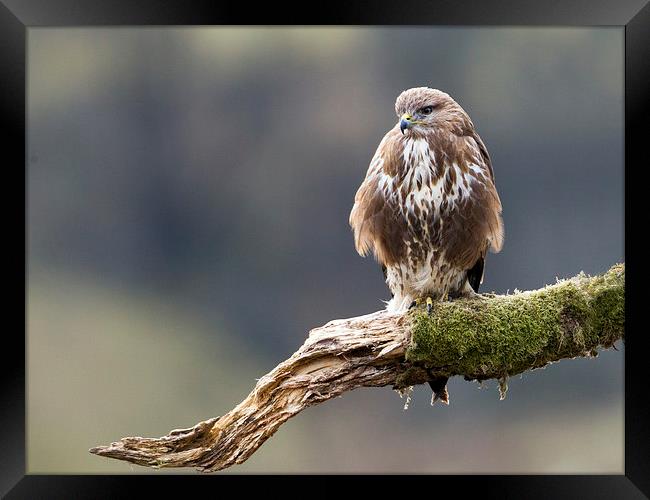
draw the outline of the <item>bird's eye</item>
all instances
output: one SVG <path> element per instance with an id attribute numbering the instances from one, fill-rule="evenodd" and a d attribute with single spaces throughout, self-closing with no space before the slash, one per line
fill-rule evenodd
<path id="1" fill-rule="evenodd" d="M 431 114 L 433 111 L 433 106 L 427 106 L 423 108 L 420 111 L 422 114 L 427 115 Z"/>

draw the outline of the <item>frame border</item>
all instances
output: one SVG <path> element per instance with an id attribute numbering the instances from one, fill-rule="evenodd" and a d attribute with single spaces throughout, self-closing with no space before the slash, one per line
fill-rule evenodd
<path id="1" fill-rule="evenodd" d="M 16 254 L 11 260 L 17 264 L 23 258 L 25 275 L 14 279 L 16 288 L 24 291 L 24 302 L 10 310 L 23 310 L 23 324 L 26 332 L 27 308 L 27 274 L 26 91 L 26 28 L 47 26 L 184 25 L 264 24 L 375 25 L 619 26 L 625 29 L 625 259 L 628 270 L 626 287 L 635 290 L 640 283 L 636 261 L 641 258 L 630 246 L 632 204 L 631 189 L 633 185 L 633 159 L 639 158 L 642 170 L 648 163 L 642 128 L 650 114 L 650 6 L 649 0 L 550 0 L 544 3 L 533 0 L 430 0 L 374 1 L 370 9 L 359 3 L 329 2 L 330 9 L 321 11 L 317 19 L 309 4 L 284 10 L 273 4 L 252 9 L 245 3 L 218 3 L 205 0 L 142 0 L 136 1 L 120 0 L 0 0 L 0 124 L 4 133 L 4 144 L 10 158 L 5 164 L 14 168 L 5 170 L 16 175 L 24 193 L 23 232 L 24 248 L 9 244 Z M 645 395 L 648 362 L 642 334 L 625 338 L 625 474 L 608 476 L 590 475 L 436 476 L 435 488 L 460 486 L 478 491 L 483 497 L 510 498 L 650 498 L 650 406 Z M 0 457 L 0 493 L 8 498 L 108 498 L 128 491 L 136 485 L 171 494 L 174 485 L 187 495 L 187 484 L 196 476 L 110 475 L 26 475 L 25 425 L 26 409 L 26 345 L 19 342 L 13 356 L 4 356 L 5 368 L 2 383 L 3 402 L 0 406 L 0 434 L 3 447 Z M 634 293 L 626 293 L 626 315 L 639 310 L 641 297 Z M 19 274 L 18 265 L 9 266 L 11 273 Z M 237 475 L 210 475 L 221 478 Z M 19 163 L 25 168 L 21 177 Z M 9 203 L 3 200 L 9 214 Z"/>

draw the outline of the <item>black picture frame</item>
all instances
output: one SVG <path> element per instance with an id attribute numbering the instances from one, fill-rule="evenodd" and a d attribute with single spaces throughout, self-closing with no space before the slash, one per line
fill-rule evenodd
<path id="1" fill-rule="evenodd" d="M 647 0 L 581 0 L 540 2 L 533 0 L 429 0 L 376 1 L 366 3 L 330 2 L 319 7 L 306 2 L 295 6 L 259 5 L 254 8 L 243 2 L 160 0 L 0 0 L 0 94 L 5 174 L 13 174 L 5 183 L 4 212 L 12 220 L 16 211 L 7 194 L 18 193 L 23 186 L 23 245 L 5 233 L 5 249 L 10 252 L 10 261 L 5 261 L 5 289 L 12 298 L 18 296 L 17 290 L 23 289 L 23 324 L 26 331 L 26 196 L 26 34 L 29 27 L 48 26 L 281 24 L 358 25 L 441 25 L 618 26 L 625 28 L 625 255 L 628 290 L 639 290 L 642 255 L 631 246 L 633 203 L 632 186 L 643 184 L 637 177 L 648 165 L 643 127 L 648 120 L 650 79 L 650 5 Z M 443 492 L 446 486 L 476 489 L 483 498 L 650 498 L 650 406 L 645 395 L 647 357 L 642 330 L 636 328 L 625 340 L 625 475 L 551 476 L 436 476 L 434 484 L 429 477 L 425 488 Z M 150 495 L 159 489 L 169 494 L 173 485 L 186 484 L 199 476 L 164 476 L 160 475 L 114 476 L 26 475 L 25 424 L 26 411 L 25 384 L 25 344 L 17 329 L 7 328 L 3 351 L 2 403 L 0 407 L 0 493 L 10 498 L 110 498 L 124 496 L 136 485 L 146 486 Z M 641 294 L 627 292 L 626 304 L 628 323 L 639 311 Z M 6 303 L 6 313 L 18 314 L 22 306 Z M 17 263 L 23 260 L 25 273 L 21 277 Z M 235 478 L 239 476 L 213 474 L 208 477 Z M 17 341 L 9 348 L 9 340 Z"/>

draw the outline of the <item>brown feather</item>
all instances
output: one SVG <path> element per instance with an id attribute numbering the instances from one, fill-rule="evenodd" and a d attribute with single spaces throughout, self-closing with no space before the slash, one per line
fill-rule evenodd
<path id="1" fill-rule="evenodd" d="M 425 87 L 403 92 L 395 102 L 398 116 L 408 112 L 418 122 L 403 136 L 397 124 L 384 136 L 371 162 L 364 180 L 357 192 L 349 220 L 354 232 L 356 249 L 362 256 L 372 252 L 386 270 L 387 282 L 393 293 L 408 298 L 410 294 L 455 291 L 465 286 L 467 271 L 473 268 L 490 248 L 497 253 L 503 246 L 502 206 L 494 183 L 494 174 L 489 154 L 468 115 L 453 99 L 443 92 Z M 436 109 L 429 117 L 419 112 L 427 105 Z"/>

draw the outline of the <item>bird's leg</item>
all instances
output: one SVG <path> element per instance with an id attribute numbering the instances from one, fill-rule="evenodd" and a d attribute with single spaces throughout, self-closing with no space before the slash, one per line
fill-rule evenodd
<path id="1" fill-rule="evenodd" d="M 429 316 L 431 315 L 433 308 L 434 300 L 430 297 L 432 296 L 427 296 L 426 299 L 427 312 Z M 448 292 L 444 292 L 441 296 L 439 300 L 439 301 L 443 302 L 450 301 Z"/>
<path id="2" fill-rule="evenodd" d="M 459 290 L 449 295 L 450 300 L 454 300 L 460 298 L 464 298 L 468 299 L 475 298 L 481 295 L 475 291 L 468 283 L 464 283 L 466 284 Z"/>
<path id="3" fill-rule="evenodd" d="M 418 306 L 425 304 L 428 315 L 431 315 L 432 310 L 434 301 L 431 296 L 427 295 L 428 296 L 419 297 L 414 300 L 410 305 L 408 309 L 411 309 Z"/>
<path id="4" fill-rule="evenodd" d="M 464 290 L 458 294 L 455 298 L 461 298 L 470 299 L 475 298 L 480 296 L 480 294 L 479 294 L 472 289 L 470 288 L 465 290 Z"/>

